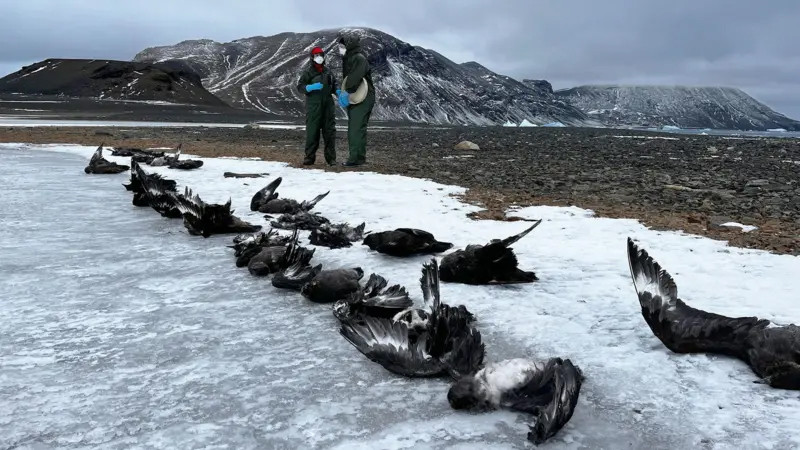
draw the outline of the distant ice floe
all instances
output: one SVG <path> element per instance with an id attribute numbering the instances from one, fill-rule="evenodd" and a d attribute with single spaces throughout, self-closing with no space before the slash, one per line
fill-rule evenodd
<path id="1" fill-rule="evenodd" d="M 503 127 L 517 127 L 517 126 L 514 122 L 508 121 L 503 124 Z"/>
<path id="2" fill-rule="evenodd" d="M 532 123 L 526 119 L 519 124 L 520 127 L 537 127 L 538 125 Z"/>
<path id="3" fill-rule="evenodd" d="M 668 140 L 679 140 L 681 139 L 676 137 L 654 136 L 632 135 L 614 135 L 613 138 L 630 139 L 646 139 L 651 140 L 655 139 Z"/>
<path id="4" fill-rule="evenodd" d="M 787 132 L 787 130 L 783 128 L 776 128 L 774 129 L 769 129 L 766 131 L 771 132 Z"/>
<path id="5" fill-rule="evenodd" d="M 681 130 L 681 128 L 676 126 L 668 125 L 666 125 L 661 128 L 663 130 Z"/>
<path id="6" fill-rule="evenodd" d="M 541 126 L 545 127 L 566 127 L 566 125 L 560 122 L 552 122 L 550 123 L 548 123 Z"/>

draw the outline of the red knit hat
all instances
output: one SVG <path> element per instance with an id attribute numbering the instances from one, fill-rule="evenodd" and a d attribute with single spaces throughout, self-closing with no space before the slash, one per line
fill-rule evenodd
<path id="1" fill-rule="evenodd" d="M 314 47 L 311 51 L 311 55 L 322 54 L 324 53 L 322 48 L 318 47 Z"/>

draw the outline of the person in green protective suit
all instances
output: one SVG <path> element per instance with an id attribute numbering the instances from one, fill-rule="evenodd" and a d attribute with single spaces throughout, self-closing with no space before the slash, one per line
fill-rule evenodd
<path id="1" fill-rule="evenodd" d="M 316 153 L 319 147 L 321 133 L 325 143 L 324 155 L 328 165 L 334 165 L 336 161 L 335 140 L 335 117 L 334 92 L 338 91 L 335 77 L 325 65 L 323 50 L 319 47 L 314 47 L 311 52 L 311 63 L 301 75 L 297 87 L 300 92 L 306 95 L 306 139 L 304 165 L 314 165 L 316 158 Z"/>
<path id="2" fill-rule="evenodd" d="M 343 56 L 343 78 L 347 77 L 346 84 L 337 92 L 340 106 L 347 109 L 348 121 L 348 133 L 349 155 L 348 160 L 342 165 L 347 166 L 358 166 L 366 163 L 367 126 L 376 100 L 375 91 L 368 60 L 362 50 L 359 36 L 351 31 L 339 32 L 338 39 L 340 52 Z M 355 92 L 364 78 L 368 85 L 368 93 L 366 97 L 360 104 L 349 104 L 349 95 Z"/>

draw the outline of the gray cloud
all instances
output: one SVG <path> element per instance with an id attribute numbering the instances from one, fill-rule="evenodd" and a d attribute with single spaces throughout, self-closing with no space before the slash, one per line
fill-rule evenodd
<path id="1" fill-rule="evenodd" d="M 431 48 L 458 62 L 475 60 L 496 71 L 519 78 L 545 78 L 560 88 L 583 84 L 660 84 L 723 85 L 739 87 L 788 116 L 800 117 L 800 51 L 796 44 L 800 39 L 800 1 L 776 0 L 760 6 L 754 2 L 723 0 L 650 2 L 575 0 L 570 2 L 461 0 L 382 2 L 343 0 L 326 4 L 279 1 L 144 0 L 122 4 L 105 0 L 76 0 L 68 2 L 28 0 L 4 6 L 0 24 L 0 71 L 9 72 L 24 64 L 50 57 L 71 57 L 128 59 L 147 46 L 172 44 L 185 39 L 208 38 L 224 41 L 256 35 L 268 35 L 286 31 L 307 31 L 344 26 L 367 26 L 383 30 L 413 44 Z"/>

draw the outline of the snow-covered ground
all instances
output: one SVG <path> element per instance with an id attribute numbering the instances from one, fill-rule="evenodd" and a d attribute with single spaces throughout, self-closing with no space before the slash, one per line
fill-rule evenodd
<path id="1" fill-rule="evenodd" d="M 396 377 L 363 357 L 343 339 L 328 306 L 312 304 L 295 293 L 275 290 L 268 282 L 235 268 L 229 236 L 189 237 L 179 220 L 164 219 L 149 209 L 132 207 L 130 194 L 121 186 L 128 174 L 88 176 L 81 171 L 95 148 L 4 144 L 0 146 L 0 221 L 0 289 L 4 293 L 0 306 L 0 448 L 424 448 L 532 448 L 525 438 L 529 416 L 504 411 L 482 414 L 457 413 L 447 405 L 445 380 L 412 380 Z M 633 220 L 603 219 L 577 208 L 531 207 L 514 211 L 514 215 L 545 220 L 533 233 L 514 246 L 522 267 L 534 269 L 542 281 L 530 285 L 502 287 L 441 286 L 443 301 L 464 305 L 477 314 L 490 361 L 516 357 L 568 357 L 583 369 L 586 379 L 573 420 L 544 448 L 795 448 L 800 445 L 800 395 L 763 386 L 742 362 L 716 356 L 671 354 L 653 335 L 642 318 L 627 268 L 625 238 L 631 235 L 675 277 L 682 298 L 696 307 L 730 315 L 756 315 L 782 323 L 799 323 L 800 258 L 727 247 L 725 243 L 675 232 L 653 232 Z M 403 226 L 423 228 L 460 247 L 514 234 L 529 226 L 526 222 L 471 221 L 465 215 L 476 209 L 449 196 L 464 190 L 418 179 L 361 172 L 334 173 L 288 168 L 284 163 L 208 158 L 201 170 L 186 172 L 148 167 L 193 188 L 205 201 L 222 202 L 231 197 L 236 211 L 250 222 L 267 223 L 247 207 L 252 194 L 276 176 L 284 177 L 280 195 L 301 199 L 332 190 L 316 209 L 332 221 L 367 222 L 367 229 L 377 231 Z M 340 250 L 317 249 L 313 260 L 329 268 L 358 266 L 406 286 L 416 302 L 422 301 L 418 281 L 423 257 L 399 259 L 372 253 L 364 245 Z M 264 179 L 224 179 L 224 171 L 271 173 Z"/>

